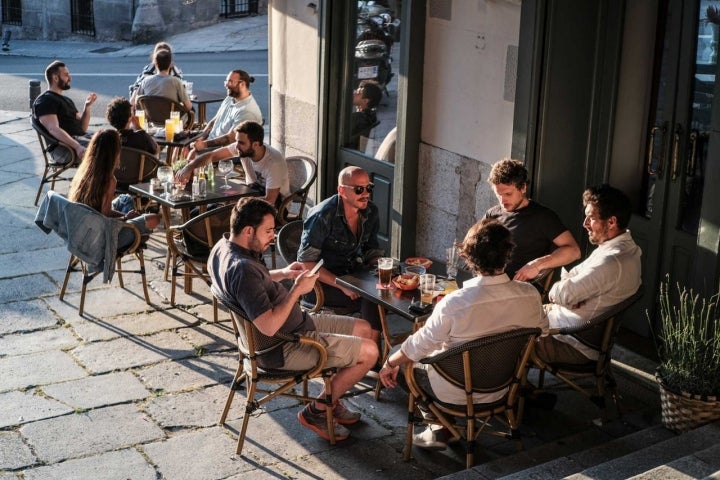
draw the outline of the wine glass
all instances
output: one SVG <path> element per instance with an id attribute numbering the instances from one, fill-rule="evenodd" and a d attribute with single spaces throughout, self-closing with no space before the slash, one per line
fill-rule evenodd
<path id="1" fill-rule="evenodd" d="M 165 197 L 168 198 L 170 197 L 170 184 L 174 177 L 173 167 L 169 166 L 160 166 L 157 171 L 157 178 L 163 183 L 165 190 Z"/>
<path id="2" fill-rule="evenodd" d="M 225 160 L 221 160 L 218 164 L 218 172 L 224 176 L 225 184 L 219 188 L 223 189 L 227 189 L 232 188 L 228 184 L 228 179 L 227 175 L 232 171 L 234 167 L 232 159 L 227 159 Z"/>

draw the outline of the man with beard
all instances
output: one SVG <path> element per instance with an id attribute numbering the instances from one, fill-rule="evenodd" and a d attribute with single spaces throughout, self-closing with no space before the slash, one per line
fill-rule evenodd
<path id="1" fill-rule="evenodd" d="M 341 307 L 360 312 L 362 317 L 368 321 L 372 327 L 374 340 L 379 340 L 381 328 L 378 308 L 376 304 L 360 297 L 357 293 L 336 284 L 337 277 L 344 275 L 364 266 L 375 263 L 384 253 L 378 243 L 379 215 L 377 206 L 369 200 L 374 187 L 366 171 L 356 166 L 345 167 L 339 174 L 337 193 L 311 209 L 304 223 L 301 242 L 296 259 L 310 269 L 321 259 L 325 260 L 323 266 L 319 271 L 319 280 L 323 283 L 324 305 L 330 308 Z M 315 298 L 308 298 L 309 302 L 315 302 Z"/>
<path id="2" fill-rule="evenodd" d="M 243 70 L 233 70 L 228 75 L 225 81 L 227 96 L 220 106 L 214 118 L 210 120 L 204 129 L 201 138 L 191 144 L 191 149 L 188 154 L 188 158 L 193 159 L 198 151 L 228 145 L 234 141 L 233 128 L 244 121 L 252 121 L 262 125 L 263 119 L 261 111 L 248 86 L 256 80 Z"/>
<path id="3" fill-rule="evenodd" d="M 63 95 L 63 92 L 71 88 L 71 77 L 68 69 L 63 62 L 57 60 L 46 66 L 45 75 L 48 85 L 48 89 L 36 99 L 33 105 L 33 114 L 54 138 L 73 147 L 80 159 L 82 157 L 91 137 L 87 131 L 91 115 L 90 110 L 97 97 L 96 93 L 91 93 L 87 96 L 82 113 L 79 112 L 71 99 Z"/>
<path id="4" fill-rule="evenodd" d="M 587 259 L 569 271 L 564 271 L 560 281 L 554 284 L 549 293 L 550 303 L 546 307 L 550 328 L 561 328 L 581 325 L 633 295 L 641 285 L 641 250 L 633 240 L 627 227 L 631 216 L 631 202 L 624 193 L 608 185 L 588 188 L 583 195 L 585 218 L 583 226 L 587 231 L 590 243 L 598 246 Z M 598 357 L 597 351 L 584 345 L 570 335 L 556 335 L 540 338 L 535 351 L 537 356 L 545 362 L 557 362 L 575 364 L 583 364 Z"/>
<path id="5" fill-rule="evenodd" d="M 488 180 L 500 204 L 488 209 L 484 218 L 495 218 L 508 228 L 512 233 L 516 247 L 505 270 L 511 279 L 530 282 L 544 272 L 570 263 L 580 258 L 580 250 L 574 238 L 553 211 L 535 202 L 527 197 L 528 173 L 521 161 L 510 159 L 503 159 L 493 165 Z"/>
<path id="6" fill-rule="evenodd" d="M 289 175 L 286 161 L 281 153 L 272 147 L 264 144 L 264 128 L 256 122 L 246 121 L 237 126 L 234 130 L 235 134 L 235 143 L 197 156 L 176 174 L 177 181 L 189 180 L 192 175 L 193 170 L 212 162 L 239 156 L 245 175 L 246 184 L 257 184 L 265 189 L 265 195 L 263 199 L 275 206 L 279 205 L 282 199 L 290 194 Z"/>
<path id="7" fill-rule="evenodd" d="M 343 426 L 359 422 L 360 413 L 349 410 L 340 400 L 341 396 L 366 374 L 378 359 L 377 345 L 369 339 L 371 327 L 364 320 L 327 314 L 310 315 L 300 309 L 298 302 L 301 295 L 311 291 L 317 278 L 297 261 L 282 269 L 268 270 L 262 259 L 263 253 L 274 239 L 276 210 L 266 202 L 257 198 L 239 199 L 231 214 L 230 234 L 216 243 L 208 259 L 208 270 L 214 284 L 226 299 L 238 306 L 263 335 L 272 336 L 278 332 L 308 336 L 323 343 L 328 351 L 327 367 L 337 367 L 337 372 L 331 380 L 333 414 L 336 422 L 334 430 L 336 440 L 345 440 L 351 432 Z M 257 356 L 260 367 L 305 370 L 315 364 L 316 356 L 312 349 L 300 344 L 288 344 Z M 330 438 L 327 430 L 325 392 L 321 391 L 315 402 L 310 403 L 296 415 L 300 423 L 326 440 Z M 285 279 L 293 280 L 295 284 L 288 290 L 279 281 Z"/>

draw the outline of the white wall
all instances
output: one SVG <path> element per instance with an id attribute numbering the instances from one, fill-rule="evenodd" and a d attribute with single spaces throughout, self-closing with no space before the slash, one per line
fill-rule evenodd
<path id="1" fill-rule="evenodd" d="M 318 16 L 313 9 L 307 7 L 307 2 L 300 2 L 292 0 L 274 0 L 269 3 L 270 67 L 271 106 L 271 129 L 272 143 L 288 156 L 299 154 L 308 155 L 316 159 L 317 113 L 319 85 L 319 49 Z"/>
<path id="2" fill-rule="evenodd" d="M 496 201 L 486 181 L 491 163 L 510 155 L 511 148 L 516 70 L 516 55 L 519 36 L 520 2 L 510 0 L 444 1 L 429 0 L 426 30 L 423 96 L 423 115 L 421 139 L 419 191 L 428 193 L 419 197 L 417 253 L 441 259 L 443 250 L 456 239 L 461 240 L 469 227 Z"/>

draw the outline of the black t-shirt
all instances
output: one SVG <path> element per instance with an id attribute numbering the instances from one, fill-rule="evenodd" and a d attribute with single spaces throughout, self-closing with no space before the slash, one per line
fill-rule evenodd
<path id="1" fill-rule="evenodd" d="M 157 155 L 157 145 L 155 141 L 148 133 L 143 130 L 136 131 L 129 129 L 124 129 L 119 131 L 121 138 L 122 146 L 142 150 L 154 155 Z"/>
<path id="2" fill-rule="evenodd" d="M 72 136 L 81 136 L 87 133 L 83 130 L 81 121 L 77 117 L 78 111 L 73 101 L 65 96 L 61 95 L 49 90 L 48 90 L 36 98 L 33 107 L 33 111 L 38 119 L 46 115 L 53 114 L 57 116 L 59 125 L 62 129 Z"/>
<path id="3" fill-rule="evenodd" d="M 519 269 L 531 260 L 551 253 L 555 248 L 553 240 L 567 229 L 556 214 L 550 209 L 530 200 L 527 206 L 519 210 L 507 213 L 500 204 L 489 209 L 486 213 L 485 218 L 495 218 L 510 230 L 516 246 L 505 271 L 511 279 Z"/>

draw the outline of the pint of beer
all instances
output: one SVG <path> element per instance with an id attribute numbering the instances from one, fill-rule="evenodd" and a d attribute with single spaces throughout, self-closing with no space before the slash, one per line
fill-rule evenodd
<path id="1" fill-rule="evenodd" d="M 391 285 L 393 266 L 393 259 L 388 257 L 383 257 L 378 260 L 378 272 L 380 284 L 381 288 L 389 288 Z"/>

